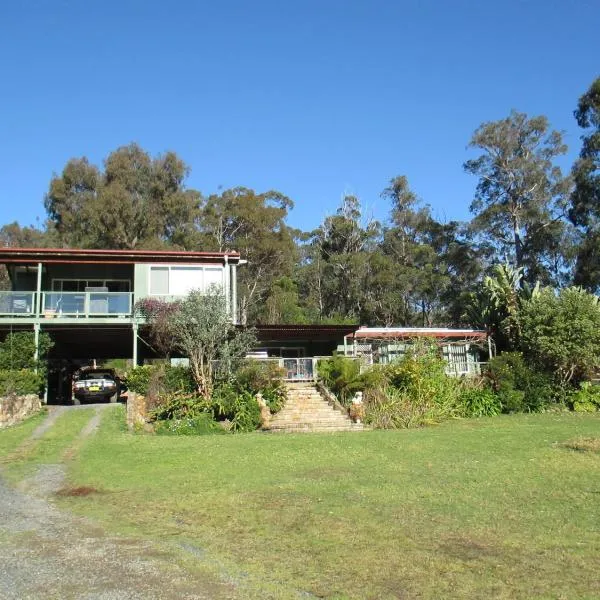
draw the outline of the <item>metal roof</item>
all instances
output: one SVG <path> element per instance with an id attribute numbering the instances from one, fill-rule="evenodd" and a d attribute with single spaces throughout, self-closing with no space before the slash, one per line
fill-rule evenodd
<path id="1" fill-rule="evenodd" d="M 95 249 L 45 248 L 11 248 L 0 248 L 0 264 L 22 264 L 41 263 L 45 264 L 58 263 L 119 264 L 152 263 L 224 263 L 226 259 L 230 264 L 237 264 L 240 260 L 240 252 L 199 252 L 164 250 L 117 250 Z"/>
<path id="2" fill-rule="evenodd" d="M 446 339 L 475 339 L 479 340 L 488 338 L 486 330 L 466 329 L 440 328 L 393 327 L 360 327 L 353 335 L 353 339 L 408 339 L 422 337 L 428 337 Z"/>

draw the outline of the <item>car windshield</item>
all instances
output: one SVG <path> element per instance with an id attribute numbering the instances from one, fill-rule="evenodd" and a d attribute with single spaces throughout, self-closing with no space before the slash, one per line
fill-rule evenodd
<path id="1" fill-rule="evenodd" d="M 113 379 L 113 375 L 109 373 L 105 372 L 88 372 L 83 374 L 77 379 L 81 380 L 104 379 Z"/>

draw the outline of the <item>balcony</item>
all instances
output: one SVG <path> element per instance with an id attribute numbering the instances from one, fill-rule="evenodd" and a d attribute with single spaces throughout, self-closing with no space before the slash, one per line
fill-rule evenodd
<path id="1" fill-rule="evenodd" d="M 133 301 L 133 294 L 128 292 L 42 292 L 39 303 L 36 292 L 0 292 L 0 317 L 23 318 L 57 319 L 64 318 L 93 318 L 128 317 L 132 315 Z"/>
<path id="2" fill-rule="evenodd" d="M 35 300 L 36 292 L 22 292 L 0 291 L 0 317 L 30 317 L 35 316 L 36 308 L 36 304 Z"/>

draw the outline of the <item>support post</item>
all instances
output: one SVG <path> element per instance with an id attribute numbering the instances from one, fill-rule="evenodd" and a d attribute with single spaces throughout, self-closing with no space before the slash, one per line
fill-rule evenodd
<path id="1" fill-rule="evenodd" d="M 132 329 L 133 333 L 133 350 L 132 355 L 133 369 L 138 365 L 138 339 L 137 341 L 138 333 L 138 323 L 134 321 Z"/>
<path id="2" fill-rule="evenodd" d="M 35 365 L 34 370 L 37 374 L 38 370 L 39 350 L 39 345 L 40 323 L 38 322 L 34 324 L 34 361 Z"/>
<path id="3" fill-rule="evenodd" d="M 37 266 L 36 296 L 35 304 L 36 308 L 36 315 L 35 315 L 38 319 L 42 312 L 42 296 L 41 292 L 42 284 L 42 263 L 38 263 Z"/>
<path id="4" fill-rule="evenodd" d="M 227 314 L 231 319 L 232 315 L 230 301 L 230 274 L 228 260 L 228 256 L 229 255 L 225 254 L 224 261 L 224 293 L 226 301 L 226 310 Z"/>
<path id="5" fill-rule="evenodd" d="M 238 323 L 238 318 L 237 295 L 237 267 L 234 263 L 231 266 L 231 277 L 232 299 L 232 311 L 233 323 L 236 324 Z"/>
<path id="6" fill-rule="evenodd" d="M 488 349 L 489 359 L 491 359 L 493 358 L 492 353 L 492 342 L 491 337 L 489 334 L 487 339 L 488 343 Z"/>

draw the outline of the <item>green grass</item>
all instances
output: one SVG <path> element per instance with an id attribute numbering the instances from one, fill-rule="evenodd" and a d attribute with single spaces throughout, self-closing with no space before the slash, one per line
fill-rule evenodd
<path id="1" fill-rule="evenodd" d="M 4 460 L 4 474 L 10 481 L 15 481 L 34 471 L 36 467 L 42 464 L 54 464 L 59 463 L 64 459 L 64 454 L 75 442 L 81 430 L 92 416 L 92 409 L 80 409 L 65 412 L 59 416 L 53 426 L 38 440 L 27 440 L 35 427 L 40 424 L 43 418 L 30 419 L 36 422 L 31 426 L 29 421 L 17 426 L 22 432 L 16 437 L 20 437 L 20 445 L 13 444 L 13 454 L 8 453 Z"/>
<path id="2" fill-rule="evenodd" d="M 79 454 L 70 464 L 71 485 L 94 487 L 102 493 L 60 500 L 69 509 L 94 517 L 116 531 L 195 549 L 186 560 L 189 567 L 210 561 L 240 586 L 242 598 L 296 598 L 301 594 L 322 598 L 600 598 L 600 456 L 593 452 L 576 452 L 560 445 L 569 440 L 600 438 L 599 415 L 556 414 L 512 416 L 454 422 L 430 429 L 322 435 L 275 435 L 253 434 L 230 436 L 172 437 L 127 434 L 123 429 L 121 408 L 105 412 L 100 432 L 84 444 Z"/>
<path id="3" fill-rule="evenodd" d="M 42 422 L 46 415 L 44 411 L 35 415 L 16 425 L 0 429 L 0 459 L 16 449 L 19 446 L 29 437 L 37 426 Z"/>

